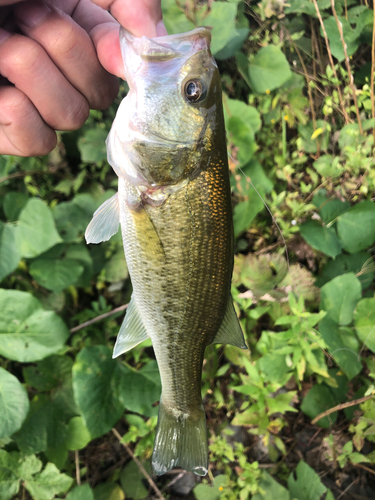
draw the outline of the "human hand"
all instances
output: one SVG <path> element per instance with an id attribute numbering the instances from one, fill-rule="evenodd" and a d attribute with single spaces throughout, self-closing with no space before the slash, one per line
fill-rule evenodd
<path id="1" fill-rule="evenodd" d="M 107 72 L 122 76 L 122 63 L 118 38 L 118 24 L 110 14 L 88 0 L 17 0 L 0 0 L 0 154 L 12 154 L 22 156 L 42 155 L 52 150 L 56 143 L 55 130 L 75 130 L 84 124 L 90 109 L 106 109 L 118 93 L 118 80 Z M 121 3 L 123 9 L 118 16 L 122 24 L 130 31 L 137 35 L 155 36 L 150 18 L 161 15 L 160 0 L 116 0 L 112 2 L 96 2 L 105 8 L 110 6 L 116 11 Z M 151 9 L 158 4 L 160 13 L 157 8 Z M 134 14 L 138 7 L 139 14 Z M 151 11 L 150 15 L 144 14 Z"/>

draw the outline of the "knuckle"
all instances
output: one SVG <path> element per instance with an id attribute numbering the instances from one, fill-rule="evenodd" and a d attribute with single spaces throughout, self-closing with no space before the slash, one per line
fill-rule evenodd
<path id="1" fill-rule="evenodd" d="M 89 106 L 86 100 L 83 97 L 78 99 L 76 103 L 68 110 L 66 116 L 62 118 L 63 127 L 62 130 L 70 131 L 71 130 L 76 130 L 83 126 L 87 119 L 89 115 Z"/>
<path id="2" fill-rule="evenodd" d="M 14 44 L 9 45 L 9 49 L 3 59 L 3 64 L 7 73 L 10 75 L 20 73 L 18 72 L 28 73 L 40 65 L 40 60 L 42 53 L 41 47 L 34 41 L 25 37 L 14 37 Z"/>

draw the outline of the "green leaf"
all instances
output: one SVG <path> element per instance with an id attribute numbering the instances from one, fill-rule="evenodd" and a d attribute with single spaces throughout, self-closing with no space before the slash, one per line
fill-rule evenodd
<path id="1" fill-rule="evenodd" d="M 156 362 L 150 361 L 138 371 L 123 366 L 123 375 L 120 382 L 119 389 L 119 398 L 125 408 L 133 412 L 148 416 L 158 415 L 158 407 L 152 405 L 160 399 L 161 388 L 161 384 L 159 372 Z"/>
<path id="2" fill-rule="evenodd" d="M 358 302 L 354 314 L 355 327 L 359 338 L 371 351 L 375 353 L 375 298 L 364 298 Z"/>
<path id="3" fill-rule="evenodd" d="M 94 212 L 99 207 L 97 202 L 89 193 L 83 193 L 76 196 L 70 202 L 63 202 L 56 205 L 53 210 L 57 228 L 64 241 L 71 243 L 78 243 L 82 241 L 84 236 L 85 231 L 92 217 Z M 115 193 L 111 190 L 104 192 L 105 198 L 103 201 Z"/>
<path id="4" fill-rule="evenodd" d="M 328 346 L 328 350 L 338 365 L 347 376 L 350 379 L 354 378 L 362 369 L 362 365 L 358 358 L 358 342 L 351 331 L 348 332 L 344 329 L 339 327 L 336 322 L 328 318 L 324 318 L 319 325 L 319 330 L 325 342 Z"/>
<path id="5" fill-rule="evenodd" d="M 300 228 L 301 235 L 310 246 L 333 258 L 341 253 L 341 245 L 333 228 L 328 228 L 321 225 L 321 223 L 315 220 L 310 220 L 301 225 Z"/>
<path id="6" fill-rule="evenodd" d="M 60 473 L 56 466 L 52 463 L 48 463 L 42 472 L 38 473 L 31 479 L 25 480 L 25 487 L 30 493 L 34 500 L 52 500 L 58 494 L 65 493 L 71 486 L 73 482 L 73 479 L 65 474 Z"/>
<path id="7" fill-rule="evenodd" d="M 39 199 L 34 198 L 29 200 L 21 212 L 16 233 L 20 252 L 23 257 L 30 258 L 36 257 L 63 240 L 57 232 L 51 211 L 47 205 Z"/>
<path id="8" fill-rule="evenodd" d="M 316 500 L 321 499 L 322 495 L 327 492 L 327 488 L 322 484 L 317 473 L 303 461 L 300 461 L 294 473 L 291 473 L 288 480 L 288 486 L 291 498 L 301 500 Z"/>
<path id="9" fill-rule="evenodd" d="M 107 160 L 107 155 L 106 146 L 105 142 L 108 134 L 107 130 L 98 126 L 98 127 L 91 129 L 85 131 L 84 135 L 79 138 L 77 144 L 79 150 L 81 154 L 81 160 L 86 163 L 99 163 Z"/>
<path id="10" fill-rule="evenodd" d="M 3 205 L 3 209 L 8 221 L 16 221 L 21 211 L 26 204 L 29 198 L 27 194 L 16 191 L 8 191 L 4 198 Z"/>
<path id="11" fill-rule="evenodd" d="M 83 272 L 74 283 L 75 286 L 84 287 L 90 286 L 90 281 L 92 277 L 93 273 L 93 260 L 89 252 L 86 244 L 80 243 L 82 244 L 70 245 L 66 253 L 66 258 L 74 260 L 83 266 Z"/>
<path id="12" fill-rule="evenodd" d="M 132 498 L 132 500 L 140 500 L 148 498 L 148 488 L 143 484 L 144 476 L 135 462 L 132 459 L 125 467 L 121 473 L 120 478 L 121 484 L 127 498 Z M 143 464 L 148 473 L 152 475 L 151 468 L 148 461 Z"/>
<path id="13" fill-rule="evenodd" d="M 91 436 L 81 416 L 77 416 L 69 420 L 68 425 L 68 435 L 65 444 L 68 449 L 73 451 L 78 450 L 85 448 L 87 444 L 91 441 Z"/>
<path id="14" fill-rule="evenodd" d="M 0 281 L 3 279 L 16 269 L 19 263 L 21 256 L 19 252 L 18 246 L 17 235 L 17 227 L 7 224 L 3 225 L 0 221 Z"/>
<path id="15" fill-rule="evenodd" d="M 249 68 L 249 77 L 251 86 L 254 92 L 259 93 L 264 93 L 267 91 L 271 91 L 282 86 L 292 75 L 289 66 L 289 64 L 285 56 L 279 48 L 273 45 L 269 45 L 260 49 L 254 58 L 250 63 Z"/>
<path id="16" fill-rule="evenodd" d="M 331 177 L 335 178 L 341 175 L 343 171 L 343 167 L 340 164 L 340 157 L 332 157 L 332 155 L 326 154 L 321 156 L 316 160 L 314 161 L 313 166 L 316 171 L 323 177 Z"/>
<path id="17" fill-rule="evenodd" d="M 52 259 L 40 258 L 32 262 L 30 266 L 30 274 L 41 286 L 55 292 L 61 291 L 75 282 L 83 272 L 84 270 L 83 266 L 76 260 L 66 258 L 64 259 Z"/>
<path id="18" fill-rule="evenodd" d="M 64 344 L 69 335 L 69 331 L 60 317 L 52 311 L 47 311 L 43 310 L 40 302 L 29 293 L 13 290 L 8 290 L 0 289 L 0 354 L 9 359 L 22 362 L 27 362 L 36 361 L 41 359 L 60 350 Z"/>
<path id="19" fill-rule="evenodd" d="M 361 284 L 363 290 L 367 289 L 371 284 L 375 274 L 373 270 L 372 261 L 372 255 L 368 252 L 363 251 L 353 254 L 341 254 L 334 260 L 329 260 L 322 270 L 316 284 L 321 287 L 327 282 L 340 275 L 351 272 L 355 273 Z"/>
<path id="20" fill-rule="evenodd" d="M 309 390 L 304 399 L 301 406 L 301 410 L 312 419 L 316 417 L 319 414 L 333 407 L 336 403 L 329 387 L 322 384 L 320 385 L 315 385 Z M 324 428 L 329 428 L 336 422 L 337 416 L 337 412 L 333 413 L 320 419 L 317 423 L 318 426 Z"/>
<path id="21" fill-rule="evenodd" d="M 17 474 L 17 470 L 19 466 L 19 453 L 15 452 L 8 453 L 4 450 L 0 450 L 0 498 L 3 500 L 10 500 L 18 493 L 20 480 Z"/>
<path id="22" fill-rule="evenodd" d="M 249 228 L 256 215 L 265 207 L 262 200 L 255 191 L 254 189 L 250 189 L 248 193 L 248 199 L 245 201 L 237 204 L 234 209 L 233 221 L 234 225 L 234 234 L 236 238 L 238 236 Z"/>
<path id="23" fill-rule="evenodd" d="M 38 362 L 36 366 L 28 366 L 23 368 L 23 375 L 27 384 L 42 392 L 49 391 L 62 385 L 66 382 L 71 379 L 71 373 L 73 362 L 69 356 L 65 356 L 53 355 Z"/>
<path id="24" fill-rule="evenodd" d="M 286 500 L 290 500 L 290 496 L 288 490 L 277 482 L 273 477 L 263 470 L 259 483 L 259 492 L 252 496 L 252 500 Z"/>
<path id="25" fill-rule="evenodd" d="M 85 485 L 78 486 L 76 487 L 67 494 L 66 500 L 94 500 L 94 495 L 92 489 L 91 489 L 89 484 L 83 484 Z"/>
<path id="26" fill-rule="evenodd" d="M 350 253 L 354 253 L 365 249 L 374 243 L 375 239 L 375 203 L 368 201 L 363 201 L 346 211 L 338 217 L 338 234 L 344 249 Z"/>
<path id="27" fill-rule="evenodd" d="M 123 413 L 124 407 L 118 396 L 119 389 L 118 388 L 121 381 L 122 373 L 121 366 L 118 361 L 113 360 L 111 350 L 104 346 L 84 347 L 77 356 L 73 368 L 73 386 L 75 399 L 77 404 L 80 408 L 85 422 L 89 432 L 93 438 L 103 435 L 111 429 L 116 423 Z"/>
<path id="28" fill-rule="evenodd" d="M 163 0 L 162 4 L 163 16 L 164 23 L 166 27 L 168 34 L 176 34 L 190 31 L 195 28 L 194 24 L 186 18 L 183 8 L 176 4 L 175 0 Z"/>
<path id="29" fill-rule="evenodd" d="M 124 500 L 125 496 L 123 491 L 116 483 L 112 482 L 108 482 L 99 485 L 93 489 L 94 495 L 94 500 Z"/>
<path id="30" fill-rule="evenodd" d="M 347 273 L 337 277 L 325 284 L 321 289 L 321 298 L 320 309 L 326 311 L 327 315 L 325 319 L 330 319 L 340 325 L 347 325 L 352 322 L 354 309 L 357 303 L 361 298 L 361 285 L 359 281 L 355 276 L 354 273 Z"/>
<path id="31" fill-rule="evenodd" d="M 319 150 L 326 151 L 328 147 L 329 143 L 330 136 L 328 131 L 326 122 L 322 120 L 316 120 L 316 128 L 323 128 L 324 132 L 318 137 L 314 140 L 310 138 L 314 134 L 314 130 L 312 122 L 308 122 L 306 125 L 302 124 L 298 124 L 298 133 L 300 137 L 297 139 L 297 143 L 298 149 L 305 151 L 307 153 L 316 153 L 319 146 Z"/>
<path id="32" fill-rule="evenodd" d="M 344 202 L 338 199 L 329 199 L 324 196 L 319 196 L 320 192 L 318 195 L 314 196 L 312 202 L 317 208 L 322 219 L 325 224 L 329 224 L 333 222 L 339 215 L 346 211 L 350 207 L 349 202 L 345 201 Z"/>
<path id="33" fill-rule="evenodd" d="M 228 482 L 226 475 L 219 475 L 214 478 L 212 486 L 205 484 L 198 484 L 194 489 L 194 494 L 197 500 L 220 500 L 222 493 L 223 486 Z"/>
<path id="34" fill-rule="evenodd" d="M 21 426 L 26 417 L 29 410 L 29 402 L 26 391 L 16 377 L 2 368 L 0 368 L 0 438 L 8 437 L 18 430 Z"/>
<path id="35" fill-rule="evenodd" d="M 330 48 L 333 55 L 339 62 L 343 61 L 345 57 L 342 41 L 339 32 L 336 20 L 334 16 L 331 16 L 323 21 L 330 45 Z M 360 44 L 360 30 L 352 28 L 351 24 L 354 20 L 349 21 L 344 17 L 338 16 L 339 21 L 341 22 L 348 56 L 351 56 L 356 51 Z"/>
<path id="36" fill-rule="evenodd" d="M 124 252 L 123 248 L 120 248 L 115 254 L 111 256 L 110 260 L 106 263 L 104 267 L 105 275 L 105 280 L 111 282 L 117 282 L 126 279 L 128 276 L 128 271 L 125 259 Z"/>

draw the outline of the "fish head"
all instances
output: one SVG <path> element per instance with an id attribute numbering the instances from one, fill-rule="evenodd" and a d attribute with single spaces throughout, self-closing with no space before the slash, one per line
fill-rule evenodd
<path id="1" fill-rule="evenodd" d="M 130 89 L 128 94 L 121 104 L 107 141 L 108 159 L 119 177 L 124 177 L 134 185 L 150 187 L 172 185 L 196 175 L 203 166 L 205 157 L 209 157 L 212 146 L 213 135 L 220 129 L 220 120 L 222 120 L 221 81 L 217 65 L 210 52 L 210 31 L 205 28 L 199 28 L 187 33 L 150 39 L 146 37 L 137 38 L 121 28 L 120 41 L 124 63 L 125 75 Z"/>

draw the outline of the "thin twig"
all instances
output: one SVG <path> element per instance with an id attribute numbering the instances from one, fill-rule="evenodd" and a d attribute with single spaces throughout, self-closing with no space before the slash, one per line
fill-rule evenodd
<path id="1" fill-rule="evenodd" d="M 366 401 L 375 398 L 373 397 L 375 396 L 371 395 L 370 396 L 366 396 L 355 400 L 344 403 L 342 403 L 332 408 L 325 411 L 318 415 L 312 420 L 311 424 L 313 424 L 313 425 L 317 422 L 322 418 L 331 414 L 337 411 L 353 406 L 360 404 Z"/>
<path id="2" fill-rule="evenodd" d="M 360 478 L 358 477 L 341 493 L 340 494 L 337 498 L 336 500 L 339 500 L 353 485 L 358 482 Z"/>
<path id="3" fill-rule="evenodd" d="M 338 77 L 331 52 L 327 34 L 325 28 L 317 2 L 317 0 L 313 0 L 315 8 L 321 27 L 324 37 L 327 51 L 331 66 L 334 76 L 338 81 Z M 343 98 L 339 84 L 337 84 L 337 91 L 338 91 L 341 108 L 344 115 L 345 121 L 347 125 L 350 121 L 345 107 Z"/>
<path id="4" fill-rule="evenodd" d="M 119 312 L 126 310 L 129 304 L 125 304 L 116 308 L 111 311 L 98 316 L 77 326 L 70 329 L 70 333 L 74 333 L 90 325 L 105 319 Z"/>
<path id="5" fill-rule="evenodd" d="M 186 474 L 186 471 L 182 470 L 184 471 L 181 472 L 165 486 L 163 487 L 161 491 L 163 492 L 167 490 L 173 485 Z"/>
<path id="6" fill-rule="evenodd" d="M 348 73 L 349 80 L 349 84 L 352 91 L 354 104 L 355 104 L 356 113 L 359 127 L 360 134 L 363 135 L 363 130 L 359 110 L 356 94 L 356 89 L 354 83 L 354 78 L 350 66 L 350 62 L 347 51 L 347 46 L 344 39 L 342 24 L 338 18 L 337 13 L 335 8 L 335 4 L 334 0 L 331 0 L 331 6 L 337 25 L 343 47 L 346 65 Z"/>
<path id="7" fill-rule="evenodd" d="M 358 463 L 354 464 L 353 463 L 351 464 L 357 467 L 361 468 L 374 475 L 375 475 L 375 471 L 366 466 L 365 466 L 362 464 Z"/>
<path id="8" fill-rule="evenodd" d="M 79 461 L 79 454 L 78 450 L 75 450 L 75 461 L 76 473 L 76 477 L 77 485 L 80 486 L 81 484 L 80 470 Z"/>
<path id="9" fill-rule="evenodd" d="M 122 437 L 115 428 L 111 428 L 113 433 L 119 441 L 121 445 L 125 448 L 127 452 L 135 462 L 139 469 L 145 477 L 159 499 L 164 500 L 165 500 L 165 498 L 143 466 L 141 462 L 137 459 L 132 451 L 128 445 L 122 441 Z"/>

